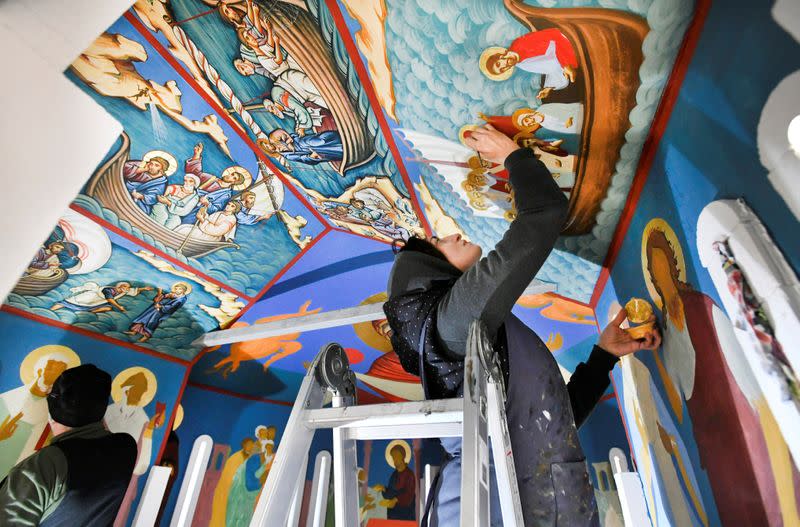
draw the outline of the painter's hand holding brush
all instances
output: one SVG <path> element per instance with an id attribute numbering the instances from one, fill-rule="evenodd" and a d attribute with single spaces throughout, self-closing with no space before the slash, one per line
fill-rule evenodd
<path id="1" fill-rule="evenodd" d="M 471 131 L 470 135 L 465 137 L 464 141 L 467 146 L 477 151 L 481 158 L 497 164 L 502 165 L 507 157 L 513 152 L 520 148 L 514 141 L 488 124 L 486 124 Z"/>

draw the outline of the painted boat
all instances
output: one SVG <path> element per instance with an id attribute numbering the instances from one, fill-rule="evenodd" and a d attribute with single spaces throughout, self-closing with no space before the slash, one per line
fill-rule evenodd
<path id="1" fill-rule="evenodd" d="M 630 127 L 629 114 L 636 104 L 636 94 L 640 84 L 639 70 L 644 59 L 642 48 L 643 41 L 649 30 L 646 20 L 636 15 L 618 10 L 599 8 L 541 8 L 529 6 L 518 0 L 503 0 L 509 12 L 531 31 L 553 28 L 559 29 L 572 44 L 578 60 L 577 88 L 582 92 L 584 107 L 584 119 L 573 188 L 570 194 L 569 212 L 563 235 L 577 235 L 589 232 L 594 225 L 602 202 L 610 185 L 621 150 L 626 141 L 625 134 Z"/>
<path id="2" fill-rule="evenodd" d="M 129 137 L 123 132 L 121 137 L 122 143 L 117 152 L 97 169 L 86 186 L 85 193 L 98 201 L 105 207 L 115 212 L 121 220 L 125 221 L 166 246 L 171 248 L 187 257 L 202 257 L 220 249 L 233 248 L 240 248 L 237 244 L 227 241 L 213 241 L 196 239 L 179 234 L 156 223 L 135 204 L 126 187 L 123 176 L 123 166 L 129 160 L 130 142 Z"/>
<path id="3" fill-rule="evenodd" d="M 23 275 L 11 291 L 17 295 L 37 296 L 42 295 L 57 287 L 67 280 L 69 274 L 61 268 L 54 270 L 53 275 L 46 277 L 31 275 Z"/>
<path id="4" fill-rule="evenodd" d="M 348 94 L 329 47 L 322 37 L 316 22 L 308 12 L 295 6 L 276 2 L 268 9 L 263 9 L 262 14 L 271 23 L 276 34 L 281 39 L 281 44 L 300 66 L 318 90 L 329 108 L 343 144 L 343 156 L 341 162 L 331 164 L 336 171 L 343 175 L 346 171 L 364 164 L 375 156 L 374 146 L 365 121 L 360 115 L 355 103 Z"/>

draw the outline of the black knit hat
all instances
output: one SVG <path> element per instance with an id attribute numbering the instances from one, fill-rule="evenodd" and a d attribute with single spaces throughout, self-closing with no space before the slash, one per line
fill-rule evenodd
<path id="1" fill-rule="evenodd" d="M 73 427 L 78 427 L 97 422 L 103 419 L 109 400 L 112 380 L 110 375 L 92 364 L 84 364 L 64 371 L 56 380 L 47 399 L 48 409 L 53 420 L 66 426 Z"/>

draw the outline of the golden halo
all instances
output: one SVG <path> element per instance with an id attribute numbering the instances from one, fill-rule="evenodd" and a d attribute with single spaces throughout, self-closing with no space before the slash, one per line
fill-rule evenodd
<path id="1" fill-rule="evenodd" d="M 144 154 L 142 159 L 143 163 L 147 163 L 151 159 L 154 157 L 160 157 L 168 161 L 169 166 L 165 173 L 167 177 L 171 176 L 172 174 L 176 172 L 178 165 L 176 159 L 170 154 L 164 151 L 158 150 L 153 150 Z"/>
<path id="2" fill-rule="evenodd" d="M 185 292 L 184 296 L 186 296 L 191 293 L 193 288 L 192 287 L 188 282 L 181 281 L 173 284 L 170 288 L 174 287 L 177 285 L 181 285 L 185 287 Z"/>
<path id="3" fill-rule="evenodd" d="M 512 123 L 520 130 L 528 128 L 521 123 L 522 117 L 529 114 L 535 114 L 541 116 L 541 114 L 536 110 L 532 108 L 521 108 L 513 112 L 512 117 Z"/>
<path id="4" fill-rule="evenodd" d="M 411 448 L 407 441 L 403 440 L 392 440 L 388 445 L 385 451 L 385 457 L 387 464 L 391 467 L 395 467 L 390 453 L 393 448 L 398 445 L 404 449 L 405 453 L 404 460 L 407 465 L 411 459 Z"/>
<path id="5" fill-rule="evenodd" d="M 41 360 L 51 358 L 65 362 L 67 365 L 67 369 L 75 367 L 81 364 L 80 358 L 71 348 L 61 345 L 44 345 L 33 350 L 25 357 L 20 366 L 20 378 L 22 382 L 26 386 L 33 382 L 36 377 L 36 369 L 37 365 Z"/>
<path id="6" fill-rule="evenodd" d="M 383 353 L 387 353 L 393 350 L 390 341 L 376 331 L 371 321 L 368 321 L 355 324 L 353 324 L 353 329 L 361 341 L 368 346 Z M 388 298 L 387 292 L 380 292 L 369 297 L 360 303 L 360 305 L 370 304 L 380 302 L 385 302 Z"/>
<path id="7" fill-rule="evenodd" d="M 461 143 L 465 146 L 467 146 L 465 141 L 466 137 L 465 133 L 473 131 L 479 128 L 479 126 L 474 124 L 468 124 L 461 127 L 459 131 L 459 139 Z"/>
<path id="8" fill-rule="evenodd" d="M 112 383 L 111 396 L 115 403 L 119 403 L 123 397 L 122 384 L 133 375 L 137 373 L 143 373 L 147 381 L 147 389 L 136 406 L 143 407 L 150 403 L 154 397 L 157 390 L 157 381 L 155 376 L 149 369 L 139 366 L 135 366 L 126 369 L 119 373 L 114 379 Z"/>
<path id="9" fill-rule="evenodd" d="M 180 425 L 181 425 L 184 418 L 184 411 L 183 406 L 179 404 L 176 410 L 175 417 L 173 423 L 172 429 L 173 431 L 177 430 Z"/>
<path id="10" fill-rule="evenodd" d="M 252 183 L 252 176 L 248 170 L 240 166 L 235 165 L 227 168 L 223 171 L 220 178 L 224 178 L 228 174 L 235 172 L 238 172 L 244 175 L 244 182 L 233 186 L 232 189 L 236 191 L 241 191 L 247 189 Z"/>
<path id="11" fill-rule="evenodd" d="M 514 66 L 499 74 L 492 73 L 488 70 L 487 63 L 490 57 L 499 53 L 506 53 L 508 48 L 497 46 L 493 46 L 485 49 L 480 55 L 479 64 L 480 71 L 489 79 L 495 81 L 503 81 L 509 78 L 514 73 Z"/>
<path id="12" fill-rule="evenodd" d="M 647 288 L 651 298 L 659 310 L 663 310 L 661 298 L 654 285 L 647 267 L 647 241 L 650 235 L 654 231 L 659 231 L 663 232 L 674 251 L 679 275 L 679 281 L 686 282 L 686 269 L 683 251 L 679 241 L 674 231 L 668 223 L 663 218 L 654 218 L 648 223 L 644 229 L 642 237 L 641 259 L 643 275 Z"/>

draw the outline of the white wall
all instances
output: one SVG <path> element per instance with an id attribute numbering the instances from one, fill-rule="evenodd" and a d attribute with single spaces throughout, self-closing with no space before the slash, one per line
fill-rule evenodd
<path id="1" fill-rule="evenodd" d="M 3 207 L 0 211 L 0 299 L 5 298 L 41 243 L 47 236 L 63 212 L 122 131 L 121 125 L 63 75 L 63 71 L 94 39 L 114 22 L 131 4 L 131 0 L 38 0 L 34 2 L 23 0 L 0 0 L 0 69 L 3 80 L 0 84 L 0 98 L 3 102 L 3 114 L 0 120 L 0 153 L 3 181 Z"/>

